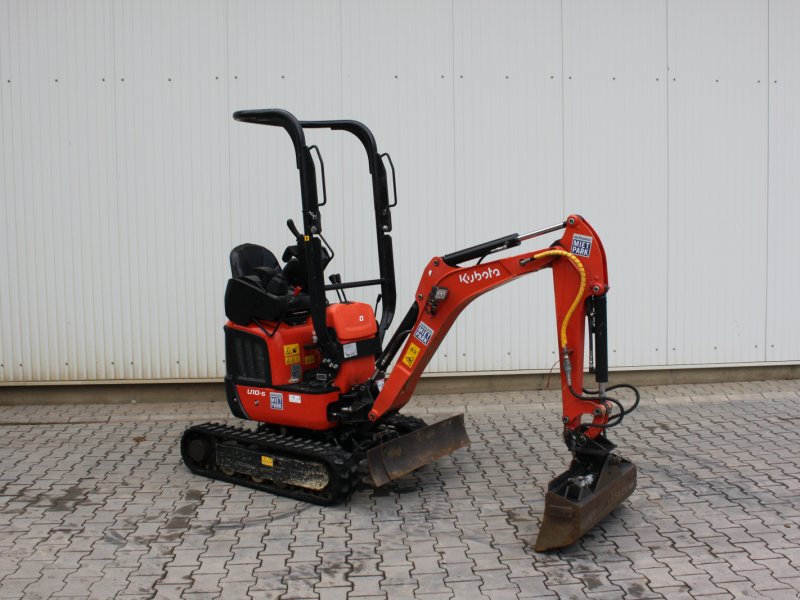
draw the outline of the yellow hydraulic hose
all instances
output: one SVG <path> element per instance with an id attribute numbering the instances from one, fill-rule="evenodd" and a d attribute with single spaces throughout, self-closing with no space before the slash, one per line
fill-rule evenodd
<path id="1" fill-rule="evenodd" d="M 562 351 L 566 354 L 567 346 L 567 328 L 570 321 L 582 298 L 586 285 L 586 272 L 580 260 L 573 254 L 567 251 L 559 249 L 550 249 L 534 255 L 535 259 L 551 256 L 564 257 L 568 258 L 580 275 L 580 288 L 562 323 L 560 334 L 560 339 Z"/>

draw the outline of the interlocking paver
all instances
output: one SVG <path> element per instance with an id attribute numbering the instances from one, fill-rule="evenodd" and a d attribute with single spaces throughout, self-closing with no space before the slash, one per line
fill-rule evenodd
<path id="1" fill-rule="evenodd" d="M 352 587 L 348 586 L 346 587 L 315 588 L 319 596 L 319 600 L 346 600 Z"/>
<path id="2" fill-rule="evenodd" d="M 465 412 L 472 445 L 383 489 L 358 491 L 344 506 L 321 508 L 193 476 L 181 464 L 176 444 L 186 423 L 205 420 L 231 420 L 224 402 L 198 404 L 5 407 L 0 452 L 0 598 L 214 598 L 337 599 L 566 598 L 795 598 L 800 590 L 800 465 L 793 440 L 780 434 L 800 397 L 800 380 L 643 388 L 641 408 L 611 433 L 621 452 L 639 467 L 639 490 L 621 507 L 575 546 L 540 556 L 531 550 L 542 514 L 543 489 L 549 479 L 564 469 L 569 458 L 559 438 L 557 390 L 417 397 L 407 408 L 419 416 Z"/>
<path id="3" fill-rule="evenodd" d="M 375 576 L 354 576 L 350 578 L 350 581 L 353 585 L 353 589 L 350 594 L 352 597 L 382 595 L 381 596 L 385 597 L 385 592 L 382 591 L 380 584 L 383 579 L 383 575 L 379 575 Z"/>

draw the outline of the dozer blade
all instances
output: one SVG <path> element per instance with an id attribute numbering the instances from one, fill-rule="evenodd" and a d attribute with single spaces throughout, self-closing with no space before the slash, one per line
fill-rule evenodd
<path id="1" fill-rule="evenodd" d="M 462 447 L 469 445 L 470 441 L 464 426 L 464 415 L 460 414 L 419 429 L 372 448 L 367 453 L 367 462 L 369 473 L 367 480 L 373 487 L 379 487 L 420 467 L 436 460 Z"/>
<path id="2" fill-rule="evenodd" d="M 608 454 L 597 469 L 597 463 L 583 463 L 574 460 L 569 469 L 554 479 L 549 483 L 545 501 L 544 515 L 535 547 L 536 552 L 557 549 L 570 545 L 579 539 L 629 497 L 636 487 L 636 468 L 631 462 L 614 454 Z"/>

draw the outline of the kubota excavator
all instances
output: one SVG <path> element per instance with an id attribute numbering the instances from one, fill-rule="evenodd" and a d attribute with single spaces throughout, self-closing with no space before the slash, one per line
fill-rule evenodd
<path id="1" fill-rule="evenodd" d="M 542 525 L 535 546 L 539 552 L 572 544 L 628 497 L 636 487 L 636 466 L 614 453 L 606 432 L 639 404 L 638 390 L 627 385 L 608 386 L 606 303 L 608 280 L 604 248 L 594 229 L 580 216 L 571 214 L 563 222 L 524 234 L 513 234 L 431 259 L 424 269 L 412 305 L 387 343 L 383 342 L 395 314 L 396 297 L 391 212 L 397 201 L 394 167 L 388 154 L 379 154 L 374 137 L 366 126 L 353 120 L 301 121 L 282 109 L 237 111 L 233 116 L 238 121 L 284 128 L 292 140 L 300 179 L 303 225 L 301 232 L 290 219 L 287 224 L 296 242 L 283 251 L 282 261 L 261 245 L 241 244 L 230 253 L 232 275 L 225 293 L 226 395 L 234 416 L 258 423 L 256 429 L 209 423 L 189 427 L 181 437 L 182 460 L 194 473 L 325 506 L 346 500 L 357 485 L 381 486 L 470 443 L 461 414 L 431 425 L 400 412 L 410 399 L 425 368 L 459 314 L 475 298 L 518 277 L 550 268 L 554 282 L 563 404 L 563 438 L 573 457 L 569 468 L 548 485 Z M 342 130 L 355 136 L 365 148 L 372 182 L 379 274 L 375 279 L 345 282 L 337 273 L 325 280 L 323 274 L 334 253 L 322 235 L 321 207 L 327 205 L 324 166 L 318 147 L 306 145 L 304 129 Z M 483 262 L 490 255 L 519 246 L 527 240 L 562 230 L 561 237 L 547 248 Z M 379 286 L 380 319 L 369 304 L 346 301 L 346 289 Z M 589 372 L 596 374 L 597 390 L 584 389 L 585 334 L 588 320 Z M 607 393 L 624 386 L 633 392 L 635 399 L 629 409 Z M 319 202 L 314 153 L 320 166 L 323 200 Z M 385 159 L 391 168 L 394 193 L 390 200 Z M 334 291 L 338 301 L 330 301 L 325 293 Z"/>

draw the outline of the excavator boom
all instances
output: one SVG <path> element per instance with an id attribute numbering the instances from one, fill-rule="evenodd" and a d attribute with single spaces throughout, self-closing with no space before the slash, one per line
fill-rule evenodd
<path id="1" fill-rule="evenodd" d="M 577 540 L 628 497 L 636 487 L 636 466 L 613 453 L 614 446 L 605 436 L 608 428 L 619 423 L 635 406 L 626 410 L 618 400 L 608 397 L 606 322 L 606 294 L 609 289 L 605 253 L 598 235 L 582 217 L 572 214 L 563 223 L 524 235 L 514 234 L 431 260 L 423 272 L 414 303 L 379 359 L 374 379 L 379 379 L 399 352 L 399 357 L 368 415 L 373 422 L 401 409 L 411 398 L 422 373 L 460 313 L 474 299 L 517 278 L 548 268 L 553 274 L 561 372 L 563 430 L 565 442 L 574 455 L 571 466 L 549 484 L 543 520 L 536 546 L 539 551 L 562 547 Z M 392 441 L 390 449 L 375 448 L 369 464 L 372 480 L 381 484 L 447 454 L 466 443 L 467 437 L 449 422 L 443 422 Z M 485 256 L 521 245 L 523 241 L 562 229 L 562 237 L 550 247 L 482 263 Z M 587 323 L 592 340 L 592 359 L 598 359 L 589 369 L 596 374 L 597 393 L 586 392 L 583 381 L 583 363 Z M 463 262 L 479 261 L 468 267 Z"/>
<path id="2" fill-rule="evenodd" d="M 448 255 L 433 258 L 424 269 L 412 306 L 377 363 L 376 378 L 381 376 L 405 341 L 399 358 L 376 400 L 369 416 L 374 422 L 389 411 L 400 410 L 410 399 L 423 372 L 460 313 L 476 298 L 517 278 L 551 267 L 553 275 L 560 356 L 564 423 L 570 431 L 579 428 L 584 414 L 590 416 L 593 423 L 604 425 L 608 420 L 607 407 L 594 401 L 584 400 L 570 390 L 582 390 L 585 325 L 589 300 L 604 299 L 608 288 L 605 253 L 600 239 L 588 223 L 577 215 L 572 215 L 558 227 L 565 229 L 562 237 L 550 247 L 469 266 L 461 266 L 465 262 L 520 245 L 522 236 L 513 235 Z M 603 429 L 594 427 L 586 433 L 595 438 Z M 599 365 L 600 370 L 607 371 L 607 365 Z"/>

